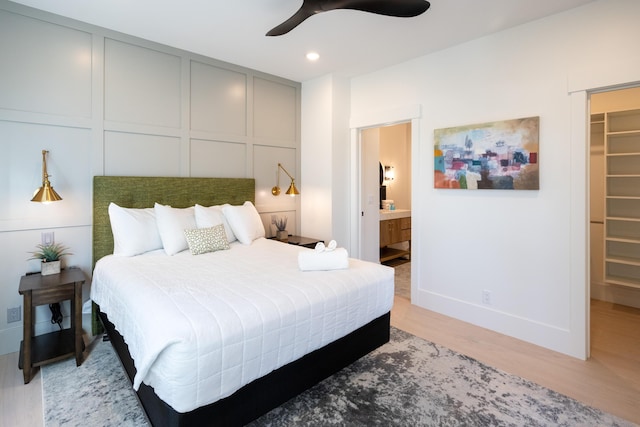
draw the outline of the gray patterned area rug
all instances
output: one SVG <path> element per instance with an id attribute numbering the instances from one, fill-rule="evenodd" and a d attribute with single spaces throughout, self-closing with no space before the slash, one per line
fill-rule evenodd
<path id="1" fill-rule="evenodd" d="M 408 426 L 633 426 L 633 424 L 513 375 L 494 369 L 475 360 L 392 327 L 390 342 L 302 394 L 253 422 L 251 426 Z M 109 343 L 98 342 L 82 365 L 77 368 L 73 359 L 45 366 L 43 370 L 43 389 L 46 426 L 145 426 L 147 422 L 121 366 Z"/>
<path id="2" fill-rule="evenodd" d="M 81 366 L 76 367 L 75 358 L 67 359 L 53 364 L 45 365 L 41 368 L 42 379 L 44 420 L 45 427 L 104 426 L 149 426 L 146 416 L 119 360 L 110 343 L 95 340 Z"/>

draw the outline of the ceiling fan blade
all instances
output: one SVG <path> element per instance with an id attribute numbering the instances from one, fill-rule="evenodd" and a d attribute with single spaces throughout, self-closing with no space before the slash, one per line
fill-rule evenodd
<path id="1" fill-rule="evenodd" d="M 430 7 L 430 2 L 423 0 L 337 0 L 335 1 L 328 0 L 321 1 L 323 11 L 339 9 L 347 9 L 363 11 L 382 15 L 398 17 L 415 17 L 427 11 Z"/>
<path id="2" fill-rule="evenodd" d="M 341 9 L 348 9 L 362 11 L 389 16 L 400 17 L 414 17 L 420 15 L 429 9 L 430 5 L 429 1 L 421 0 L 303 0 L 303 4 L 295 14 L 281 24 L 268 31 L 266 36 L 277 36 L 286 34 L 308 18 L 318 13 Z"/>
<path id="3" fill-rule="evenodd" d="M 316 3 L 318 2 L 309 2 L 305 0 L 299 10 L 287 20 L 272 29 L 266 33 L 266 36 L 277 36 L 282 35 L 287 33 L 311 16 L 323 11 L 315 7 L 315 4 L 310 5 L 310 3 Z"/>

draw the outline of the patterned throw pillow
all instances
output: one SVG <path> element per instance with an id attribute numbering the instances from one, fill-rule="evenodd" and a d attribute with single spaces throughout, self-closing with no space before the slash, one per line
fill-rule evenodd
<path id="1" fill-rule="evenodd" d="M 220 224 L 210 228 L 190 229 L 184 230 L 184 234 L 190 250 L 193 255 L 197 255 L 220 250 L 225 250 L 230 249 L 223 224 Z"/>

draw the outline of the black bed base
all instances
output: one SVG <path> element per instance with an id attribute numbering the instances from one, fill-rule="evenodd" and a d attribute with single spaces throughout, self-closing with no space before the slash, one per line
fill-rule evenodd
<path id="1" fill-rule="evenodd" d="M 280 405 L 389 341 L 390 335 L 390 313 L 386 313 L 346 336 L 325 346 L 246 385 L 228 397 L 186 413 L 177 412 L 157 396 L 152 388 L 143 383 L 137 393 L 149 420 L 155 427 L 170 426 L 239 426 L 247 424 Z M 131 382 L 136 371 L 126 343 L 105 314 L 100 311 L 100 317 L 113 345 L 121 360 Z"/>

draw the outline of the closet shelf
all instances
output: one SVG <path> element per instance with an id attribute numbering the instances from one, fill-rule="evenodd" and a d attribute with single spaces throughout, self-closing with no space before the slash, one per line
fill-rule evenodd
<path id="1" fill-rule="evenodd" d="M 613 276 L 606 276 L 605 281 L 609 284 L 614 285 L 618 285 L 640 289 L 640 281 L 630 280 L 630 279 Z"/>
<path id="2" fill-rule="evenodd" d="M 604 261 L 618 264 L 622 264 L 636 266 L 640 266 L 640 259 L 635 258 L 619 257 L 607 257 Z"/>
<path id="3" fill-rule="evenodd" d="M 626 153 L 608 153 L 607 156 L 610 157 L 622 157 L 635 156 L 639 156 L 640 154 L 640 152 L 628 152 Z"/>
<path id="4" fill-rule="evenodd" d="M 636 222 L 640 222 L 640 218 L 624 217 L 607 217 L 606 216 L 605 221 L 623 221 Z"/>
<path id="5" fill-rule="evenodd" d="M 640 135 L 640 130 L 628 130 L 626 131 L 610 131 L 609 130 L 608 135 L 613 136 L 626 135 L 631 136 Z"/>
<path id="6" fill-rule="evenodd" d="M 610 236 L 605 238 L 606 241 L 611 242 L 629 243 L 632 244 L 640 244 L 640 240 L 626 237 L 624 238 L 614 236 Z M 638 259 L 640 258 L 635 258 Z"/>
<path id="7" fill-rule="evenodd" d="M 623 196 L 613 195 L 611 196 L 606 196 L 606 199 L 623 200 L 640 200 L 640 196 Z"/>

